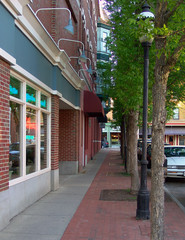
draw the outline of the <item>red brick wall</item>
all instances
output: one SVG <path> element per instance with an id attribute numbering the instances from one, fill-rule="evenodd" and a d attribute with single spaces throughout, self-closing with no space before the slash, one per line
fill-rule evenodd
<path id="1" fill-rule="evenodd" d="M 72 17 L 72 21 L 74 28 L 74 35 L 67 32 L 64 28 L 67 24 L 68 26 L 69 15 L 68 11 L 64 10 L 46 11 L 39 11 L 37 15 L 40 20 L 43 24 L 54 40 L 57 44 L 60 38 L 70 39 L 75 40 L 82 41 L 85 46 L 85 52 L 86 56 L 92 60 L 92 67 L 94 70 L 93 60 L 92 55 L 96 61 L 97 43 L 97 31 L 95 17 L 96 15 L 96 20 L 98 20 L 99 12 L 99 4 L 98 0 L 93 1 L 89 0 L 80 0 L 81 10 L 83 7 L 85 14 L 85 23 L 82 19 L 81 12 L 76 0 L 50 0 L 52 1 L 44 0 L 34 0 L 33 3 L 29 3 L 35 12 L 40 8 L 47 8 L 52 7 L 56 8 L 58 7 L 67 8 L 71 11 Z M 60 48 L 65 50 L 69 57 L 74 56 L 78 57 L 80 54 L 79 49 L 82 49 L 82 44 L 68 41 L 61 40 L 59 44 Z M 71 59 L 71 63 L 74 68 L 78 73 L 79 67 L 77 59 Z M 87 39 L 87 29 L 89 30 L 89 34 L 93 49 L 90 49 L 89 43 Z M 89 66 L 89 61 L 87 61 L 87 65 Z M 92 8 L 93 5 L 96 8 Z M 94 2 L 94 5 L 91 3 Z"/>
<path id="2" fill-rule="evenodd" d="M 62 38 L 76 40 L 81 40 L 80 37 L 80 30 L 81 26 L 80 21 L 81 21 L 80 14 L 80 10 L 78 6 L 76 1 L 72 0 L 54 0 L 50 1 L 46 0 L 35 0 L 30 4 L 34 11 L 35 13 L 37 9 L 44 8 L 66 8 L 70 10 L 71 11 L 73 27 L 74 27 L 74 35 L 71 34 L 67 32 L 64 28 L 64 27 L 68 25 L 69 17 L 70 16 L 68 11 L 66 10 L 55 10 L 39 11 L 37 15 L 40 20 L 43 24 L 56 43 L 57 44 L 59 39 Z M 82 48 L 82 44 L 68 41 L 61 40 L 59 44 L 60 48 L 65 50 L 67 52 L 68 56 L 79 56 L 79 48 Z M 72 63 L 72 64 L 77 65 L 77 60 L 73 58 Z"/>
<path id="3" fill-rule="evenodd" d="M 9 94 L 10 74 L 10 66 L 2 60 L 0 58 L 0 191 L 4 191 L 4 190 L 8 189 L 9 183 Z"/>
<path id="4" fill-rule="evenodd" d="M 98 123 L 97 118 L 90 118 L 86 117 L 85 120 L 85 154 L 87 157 L 87 162 L 91 159 L 92 159 L 95 154 L 101 149 L 101 130 Z"/>
<path id="5" fill-rule="evenodd" d="M 79 140 L 80 142 L 79 136 L 80 136 L 79 132 L 80 116 L 80 112 L 76 110 L 60 110 L 60 114 L 59 133 L 59 157 L 60 161 L 78 161 L 79 159 Z"/>
<path id="6" fill-rule="evenodd" d="M 85 44 L 86 53 L 87 57 L 93 60 L 93 54 L 96 61 L 97 45 L 97 24 L 95 20 L 95 16 L 96 16 L 96 20 L 98 20 L 99 11 L 98 8 L 99 4 L 98 0 L 93 1 L 89 0 L 82 0 L 81 3 L 82 7 L 84 10 L 85 15 L 86 19 L 86 25 L 82 24 L 83 26 L 82 32 L 83 38 L 83 40 Z M 90 46 L 88 41 L 87 40 L 87 32 L 86 34 L 87 28 L 89 31 L 89 36 L 90 36 L 89 40 L 91 41 L 92 45 L 92 49 L 90 49 Z M 92 63 L 92 68 L 94 69 L 93 61 L 91 61 Z M 86 31 L 83 32 L 83 31 L 84 27 Z M 91 3 L 94 2 L 94 5 Z M 92 7 L 94 6 L 95 8 Z M 89 62 L 88 63 L 89 65 Z"/>
<path id="7" fill-rule="evenodd" d="M 53 95 L 51 99 L 51 169 L 54 170 L 58 169 L 59 167 L 59 97 L 55 95 Z"/>
<path id="8" fill-rule="evenodd" d="M 84 114 L 81 110 L 80 113 L 80 118 L 79 133 L 79 139 L 80 137 L 79 146 L 80 144 L 79 149 L 79 172 L 83 169 L 84 161 L 84 155 L 83 157 L 84 151 L 84 132 L 83 134 L 84 128 Z"/>

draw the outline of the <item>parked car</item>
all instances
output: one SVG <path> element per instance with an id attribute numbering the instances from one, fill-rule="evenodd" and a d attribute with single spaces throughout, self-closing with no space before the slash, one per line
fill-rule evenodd
<path id="1" fill-rule="evenodd" d="M 109 147 L 109 142 L 107 140 L 103 140 L 102 143 L 102 148 L 106 148 Z"/>
<path id="2" fill-rule="evenodd" d="M 19 142 L 14 142 L 16 143 L 12 143 L 9 148 L 9 161 L 10 167 L 17 167 L 19 166 L 20 156 Z"/>
<path id="3" fill-rule="evenodd" d="M 178 146 L 170 145 L 164 147 L 164 153 L 166 157 L 167 161 L 167 177 L 171 177 L 184 178 L 185 176 L 185 146 Z"/>
<path id="4" fill-rule="evenodd" d="M 142 159 L 142 140 L 140 139 L 139 138 L 137 146 L 137 150 L 138 160 L 141 161 Z M 151 139 L 147 139 L 147 147 L 150 143 L 151 145 Z"/>
<path id="5" fill-rule="evenodd" d="M 147 158 L 148 164 L 147 165 L 148 169 L 151 169 L 151 144 L 152 143 L 148 144 L 147 149 Z M 170 144 L 166 143 L 163 144 L 166 146 L 172 146 Z M 166 161 L 167 161 L 165 156 L 164 165 L 165 167 L 166 165 Z"/>
<path id="6" fill-rule="evenodd" d="M 12 169 L 16 167 L 19 167 L 20 163 L 20 149 L 19 142 L 14 142 L 16 143 L 12 143 L 9 148 L 9 162 Z M 33 164 L 35 160 L 35 155 L 36 145 L 34 144 L 27 144 L 26 147 L 26 163 L 29 164 L 29 163 Z M 44 153 L 44 147 L 42 146 L 40 147 L 41 153 L 41 159 L 43 159 Z"/>

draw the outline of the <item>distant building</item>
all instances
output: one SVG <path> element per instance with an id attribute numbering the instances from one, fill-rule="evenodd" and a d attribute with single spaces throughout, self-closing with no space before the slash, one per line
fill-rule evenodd
<path id="1" fill-rule="evenodd" d="M 120 143 L 120 128 L 118 127 L 113 127 L 112 123 L 113 119 L 113 116 L 112 111 L 108 112 L 111 106 L 112 108 L 113 106 L 113 102 L 111 99 L 107 99 L 107 101 L 104 101 L 104 98 L 102 88 L 102 82 L 101 78 L 97 77 L 96 93 L 102 101 L 102 105 L 104 106 L 104 110 L 106 114 L 107 118 L 107 121 L 102 128 L 102 141 L 105 137 L 109 143 L 110 147 L 114 146 L 118 146 Z M 110 52 L 107 47 L 106 42 L 106 38 L 110 35 L 110 31 L 111 29 L 109 23 L 108 24 L 109 19 L 107 14 L 104 9 L 100 6 L 100 16 L 98 20 L 97 29 L 97 61 L 102 61 L 104 62 L 109 61 L 110 53 Z"/>
<path id="2" fill-rule="evenodd" d="M 172 145 L 185 145 L 185 103 L 181 102 L 179 102 L 174 110 L 174 113 L 172 119 L 166 123 L 165 128 L 165 141 L 166 143 L 170 143 Z"/>

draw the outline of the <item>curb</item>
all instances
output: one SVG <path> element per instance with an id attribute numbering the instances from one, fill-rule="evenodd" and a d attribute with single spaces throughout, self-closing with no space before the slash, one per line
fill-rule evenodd
<path id="1" fill-rule="evenodd" d="M 185 207 L 181 204 L 179 200 L 174 197 L 168 189 L 164 186 L 164 190 L 170 197 L 179 207 L 183 212 L 185 215 Z M 148 176 L 152 177 L 151 176 L 151 170 L 149 169 L 147 169 L 147 172 Z"/>
<path id="2" fill-rule="evenodd" d="M 171 198 L 180 208 L 183 212 L 185 215 L 185 208 L 180 202 L 180 201 L 175 198 L 165 186 L 164 189 L 164 190 Z"/>

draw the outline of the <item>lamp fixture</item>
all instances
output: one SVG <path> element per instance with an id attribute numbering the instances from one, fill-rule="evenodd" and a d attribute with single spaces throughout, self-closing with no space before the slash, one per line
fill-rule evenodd
<path id="1" fill-rule="evenodd" d="M 88 69 L 82 69 L 84 68 L 80 69 L 78 72 L 78 76 L 79 75 L 80 71 L 84 71 L 88 72 Z"/>
<path id="2" fill-rule="evenodd" d="M 83 61 L 81 62 L 86 62 L 87 57 L 85 56 L 84 43 L 78 40 L 68 39 L 64 38 L 60 38 L 58 41 L 57 46 L 58 44 L 58 48 L 59 46 L 60 41 L 69 41 L 74 42 L 81 43 L 83 47 L 82 49 L 82 53 L 79 57 L 79 60 Z"/>
<path id="3" fill-rule="evenodd" d="M 92 74 L 93 73 L 92 69 L 91 60 L 90 58 L 87 58 L 90 62 L 88 70 L 87 70 L 89 74 Z"/>
<path id="4" fill-rule="evenodd" d="M 91 59 L 89 58 L 85 58 L 90 61 L 90 64 L 88 69 L 80 69 L 78 72 L 78 74 L 79 76 L 79 72 L 82 71 L 86 71 L 90 74 L 92 75 L 94 73 L 92 72 L 96 70 L 92 70 L 91 61 Z M 74 56 L 70 57 L 71 58 L 79 58 L 77 57 L 72 57 Z"/>
<path id="5" fill-rule="evenodd" d="M 153 29 L 154 25 L 153 22 L 155 18 L 154 14 L 150 11 L 150 7 L 147 2 L 146 0 L 144 4 L 142 7 L 142 11 L 139 15 L 138 21 L 139 20 L 141 19 L 144 20 L 148 18 L 150 19 L 151 26 L 148 26 L 148 32 L 149 34 L 152 29 Z M 140 35 L 139 40 L 141 43 L 148 42 L 151 44 L 153 41 L 153 37 L 150 37 L 145 34 L 141 34 L 141 37 Z"/>
<path id="6" fill-rule="evenodd" d="M 146 0 L 145 3 L 142 7 L 142 12 L 138 15 L 141 15 L 139 16 L 143 18 L 142 19 L 150 18 L 153 19 L 155 18 L 155 15 L 150 11 L 150 7 L 147 2 Z"/>
<path id="7" fill-rule="evenodd" d="M 35 13 L 36 17 L 38 15 L 36 14 L 40 11 L 55 10 L 67 10 L 68 11 L 70 16 L 69 15 L 69 20 L 68 25 L 63 28 L 66 29 L 69 33 L 74 34 L 74 29 L 72 23 L 71 15 L 71 11 L 67 8 L 42 8 L 38 9 Z"/>
<path id="8" fill-rule="evenodd" d="M 80 69 L 78 72 L 78 76 L 80 72 L 81 71 L 85 71 L 92 75 L 94 71 L 95 73 L 96 71 L 97 70 L 92 70 L 91 66 L 89 69 Z"/>

